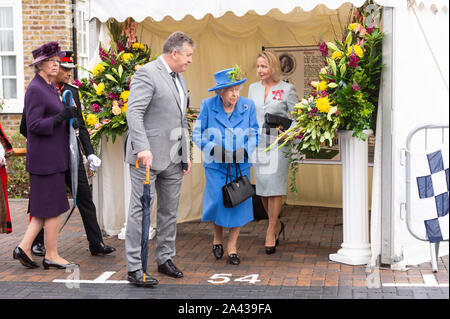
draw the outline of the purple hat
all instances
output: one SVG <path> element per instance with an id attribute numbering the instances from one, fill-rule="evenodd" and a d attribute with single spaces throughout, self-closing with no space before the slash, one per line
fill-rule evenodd
<path id="1" fill-rule="evenodd" d="M 58 42 L 52 41 L 41 46 L 32 51 L 32 53 L 34 60 L 29 66 L 32 66 L 47 59 L 55 56 L 59 56 L 61 58 L 65 56 L 65 52 L 60 49 Z"/>

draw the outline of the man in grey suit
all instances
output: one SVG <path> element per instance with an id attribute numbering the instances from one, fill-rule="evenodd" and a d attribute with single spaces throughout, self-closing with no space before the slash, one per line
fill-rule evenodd
<path id="1" fill-rule="evenodd" d="M 146 64 L 135 73 L 131 82 L 127 113 L 129 135 L 126 144 L 126 162 L 130 164 L 131 194 L 126 233 L 126 249 L 128 280 L 137 286 L 153 286 L 158 284 L 157 280 L 143 272 L 141 261 L 142 205 L 140 199 L 143 194 L 143 182 L 145 178 L 146 170 L 150 170 L 150 175 L 152 202 L 156 190 L 157 198 L 157 232 L 155 258 L 158 265 L 158 272 L 177 278 L 183 277 L 183 273 L 175 266 L 172 260 L 175 256 L 176 222 L 179 198 L 181 190 L 182 176 L 189 173 L 191 166 L 189 158 L 189 141 L 186 111 L 188 96 L 186 82 L 181 74 L 192 61 L 194 42 L 189 36 L 180 31 L 172 33 L 164 44 L 162 55 L 157 59 Z M 141 163 L 140 168 L 136 169 L 136 160 Z"/>

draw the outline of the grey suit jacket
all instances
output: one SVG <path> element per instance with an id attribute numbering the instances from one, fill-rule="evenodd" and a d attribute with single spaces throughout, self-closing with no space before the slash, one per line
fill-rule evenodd
<path id="1" fill-rule="evenodd" d="M 148 63 L 136 71 L 130 84 L 130 91 L 127 110 L 127 118 L 129 133 L 126 143 L 126 151 L 125 162 L 135 164 L 138 153 L 144 150 L 150 150 L 153 155 L 152 170 L 164 170 L 172 162 L 178 163 L 182 161 L 187 162 L 189 155 L 189 143 L 188 126 L 185 108 L 188 96 L 186 83 L 184 78 L 180 73 L 178 76 L 184 92 L 185 100 L 183 104 L 180 103 L 180 97 L 170 75 L 162 62 L 158 59 Z"/>

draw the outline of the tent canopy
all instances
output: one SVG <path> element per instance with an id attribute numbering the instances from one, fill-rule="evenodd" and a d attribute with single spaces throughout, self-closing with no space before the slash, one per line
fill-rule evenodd
<path id="1" fill-rule="evenodd" d="M 259 15 L 265 15 L 273 9 L 278 9 L 283 13 L 288 13 L 296 8 L 300 8 L 306 11 L 310 11 L 320 5 L 324 5 L 330 9 L 337 9 L 347 2 L 359 8 L 366 0 L 283 0 L 279 1 L 265 0 L 244 0 L 184 0 L 181 6 L 179 0 L 154 0 L 150 1 L 132 0 L 126 1 L 126 6 L 122 0 L 96 0 L 90 2 L 90 18 L 96 18 L 105 23 L 110 17 L 122 22 L 129 17 L 134 18 L 138 23 L 149 17 L 156 21 L 160 21 L 166 17 L 169 16 L 178 21 L 189 15 L 198 20 L 209 14 L 216 18 L 220 17 L 230 12 L 240 17 L 251 11 Z M 394 7 L 405 6 L 409 3 L 423 4 L 427 6 L 436 6 L 436 8 L 448 8 L 448 1 L 442 0 L 377 0 L 378 5 Z"/>

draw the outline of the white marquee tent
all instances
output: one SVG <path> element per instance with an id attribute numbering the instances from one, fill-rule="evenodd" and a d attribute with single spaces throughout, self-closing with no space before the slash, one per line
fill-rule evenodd
<path id="1" fill-rule="evenodd" d="M 413 128 L 419 125 L 448 122 L 449 110 L 449 31 L 448 0 L 377 0 L 378 4 L 383 6 L 383 30 L 386 34 L 383 49 L 385 66 L 382 82 L 382 92 L 378 114 L 376 146 L 371 193 L 371 232 L 372 265 L 384 263 L 400 269 L 430 260 L 429 248 L 426 244 L 413 238 L 406 229 L 402 210 L 405 200 L 405 177 L 401 154 L 406 142 L 406 137 Z M 214 85 L 212 74 L 216 71 L 238 63 L 247 71 L 249 84 L 256 81 L 254 58 L 262 46 L 294 46 L 315 45 L 320 37 L 326 41 L 330 41 L 342 33 L 342 29 L 347 23 L 352 6 L 359 7 L 365 0 L 281 0 L 277 1 L 261 0 L 160 0 L 148 1 L 90 0 L 90 20 L 98 22 L 90 45 L 95 47 L 99 39 L 104 44 L 107 40 L 104 23 L 111 18 L 122 21 L 131 16 L 138 22 L 137 34 L 142 42 L 150 43 L 154 52 L 160 52 L 164 40 L 172 31 L 181 30 L 191 35 L 196 43 L 194 62 L 188 69 L 186 76 L 193 106 L 200 105 L 201 99 L 208 97 L 206 89 Z M 299 202 L 288 198 L 288 203 L 339 207 L 339 200 L 341 196 L 339 167 L 330 169 L 330 165 L 313 165 L 304 164 L 304 174 L 298 179 L 313 178 L 317 184 L 310 194 L 306 190 Z M 94 187 L 102 228 L 115 236 L 123 225 L 127 199 L 125 194 L 122 205 L 118 204 L 118 193 L 123 192 L 123 181 L 100 175 Z M 183 191 L 191 195 L 180 202 L 180 219 L 185 220 L 200 218 L 203 178 L 199 175 L 183 181 Z M 121 150 L 122 145 L 102 147 L 104 157 L 112 156 Z M 441 255 L 448 254 L 448 244 L 441 246 Z M 104 162 L 103 170 L 111 169 L 120 171 L 122 167 L 108 168 L 108 163 Z M 114 205 L 109 203 L 114 195 Z"/>

